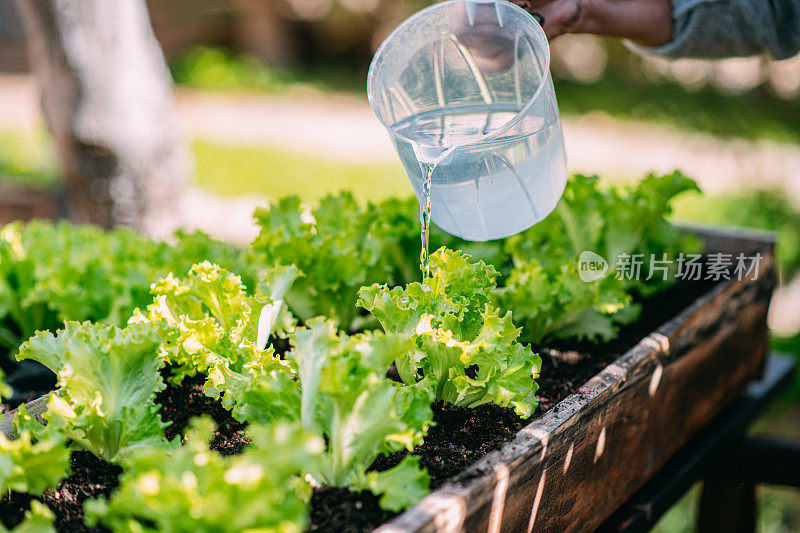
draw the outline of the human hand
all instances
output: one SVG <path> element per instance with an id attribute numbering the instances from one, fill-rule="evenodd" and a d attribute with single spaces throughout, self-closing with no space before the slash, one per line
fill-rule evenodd
<path id="1" fill-rule="evenodd" d="M 549 40 L 566 33 L 588 33 L 629 39 L 646 46 L 657 46 L 667 43 L 672 38 L 673 26 L 670 0 L 509 0 L 535 16 L 543 26 Z"/>

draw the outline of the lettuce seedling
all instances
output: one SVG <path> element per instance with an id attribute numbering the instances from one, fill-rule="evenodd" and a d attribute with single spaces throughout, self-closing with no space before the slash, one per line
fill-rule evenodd
<path id="1" fill-rule="evenodd" d="M 662 176 L 650 175 L 633 186 L 602 189 L 598 177 L 572 176 L 561 201 L 555 211 L 541 222 L 521 234 L 508 238 L 504 246 L 514 265 L 501 288 L 496 291 L 496 303 L 502 308 L 512 310 L 517 321 L 522 325 L 526 342 L 541 344 L 556 338 L 573 338 L 607 342 L 616 336 L 619 325 L 628 323 L 638 318 L 639 306 L 633 303 L 632 292 L 648 296 L 674 282 L 674 262 L 666 276 L 634 279 L 616 275 L 617 258 L 640 253 L 646 262 L 651 257 L 661 260 L 664 254 L 674 259 L 679 252 L 693 253 L 701 246 L 695 237 L 682 233 L 667 220 L 673 197 L 687 191 L 698 190 L 695 182 L 677 172 Z M 608 272 L 595 281 L 581 281 L 578 270 L 579 258 L 584 251 L 594 252 L 608 262 Z M 645 265 L 641 273 L 646 274 L 649 265 Z"/>
<path id="2" fill-rule="evenodd" d="M 18 410 L 14 420 L 16 438 L 12 441 L 0 433 L 0 494 L 11 490 L 40 496 L 46 488 L 54 488 L 69 472 L 70 451 L 66 447 L 68 438 L 51 425 L 44 426 L 30 416 L 23 404 Z"/>
<path id="3" fill-rule="evenodd" d="M 491 402 L 501 406 L 512 406 L 521 417 L 530 417 L 538 402 L 534 396 L 538 387 L 535 381 L 541 366 L 541 359 L 528 348 L 517 342 L 520 331 L 512 322 L 511 313 L 503 314 L 489 303 L 489 296 L 495 287 L 496 269 L 482 262 L 471 262 L 470 257 L 462 252 L 440 249 L 430 256 L 431 275 L 420 282 L 390 289 L 384 285 L 374 285 L 360 289 L 358 304 L 371 312 L 380 322 L 386 332 L 413 336 L 415 348 L 401 353 L 395 360 L 399 375 L 406 385 L 418 385 L 431 391 L 436 398 L 459 406 L 474 407 Z"/>
<path id="4" fill-rule="evenodd" d="M 428 476 L 419 468 L 418 457 L 408 456 L 397 466 L 384 472 L 367 471 L 379 455 L 404 449 L 411 450 L 422 441 L 432 420 L 431 396 L 423 389 L 405 387 L 386 379 L 386 373 L 393 360 L 412 348 L 410 339 L 401 335 L 365 334 L 350 336 L 338 334 L 333 323 L 317 317 L 296 331 L 287 358 L 297 369 L 297 380 L 293 381 L 286 375 L 256 376 L 237 376 L 229 381 L 231 395 L 238 399 L 232 414 L 241 421 L 256 422 L 275 419 L 280 410 L 285 418 L 299 419 L 305 427 L 325 439 L 327 446 L 320 459 L 308 472 L 321 484 L 358 490 L 369 490 L 381 497 L 379 502 L 382 508 L 397 511 L 412 505 L 428 492 Z"/>
<path id="5" fill-rule="evenodd" d="M 248 295 L 240 277 L 208 262 L 193 266 L 184 280 L 171 275 L 153 284 L 152 289 L 155 299 L 144 314 L 136 313 L 132 320 L 167 324 L 166 340 L 161 347 L 161 358 L 174 366 L 171 379 L 178 382 L 185 376 L 200 373 L 208 374 L 204 389 L 209 396 L 222 399 L 223 406 L 230 410 L 242 400 L 230 392 L 241 388 L 240 382 L 261 376 L 290 375 L 294 372 L 288 363 L 280 359 L 271 346 L 266 346 L 268 334 L 289 329 L 293 327 L 280 300 L 297 275 L 296 268 L 274 268 L 260 284 L 254 296 Z"/>
<path id="6" fill-rule="evenodd" d="M 165 388 L 159 372 L 162 363 L 157 355 L 163 332 L 154 324 L 133 324 L 123 329 L 112 326 L 89 323 L 66 322 L 65 327 L 54 335 L 49 332 L 39 332 L 20 347 L 18 359 L 30 359 L 40 362 L 58 375 L 59 393 L 51 393 L 46 417 L 50 425 L 78 444 L 108 462 L 121 462 L 135 450 L 145 447 L 161 448 L 168 444 L 164 434 L 165 426 L 158 413 L 159 406 L 153 402 L 157 392 Z"/>
<path id="7" fill-rule="evenodd" d="M 268 531 L 298 533 L 305 530 L 309 512 L 308 499 L 310 486 L 299 477 L 307 466 L 315 462 L 324 445 L 320 439 L 301 430 L 296 425 L 250 426 L 247 431 L 252 443 L 238 456 L 224 457 L 209 449 L 208 440 L 213 430 L 213 422 L 207 418 L 195 419 L 187 433 L 187 444 L 167 452 L 156 450 L 146 450 L 135 455 L 122 475 L 119 488 L 108 500 L 100 499 L 86 501 L 85 508 L 88 522 L 92 527 L 101 524 L 115 531 Z"/>
<path id="8" fill-rule="evenodd" d="M 417 211 L 412 202 L 391 199 L 376 205 L 371 203 L 361 206 L 349 192 L 325 196 L 309 214 L 305 214 L 298 197 L 286 197 L 264 209 L 256 209 L 255 216 L 261 232 L 251 245 L 255 254 L 271 261 L 296 265 L 304 274 L 287 294 L 286 300 L 293 313 L 304 321 L 320 315 L 328 316 L 341 328 L 348 331 L 357 331 L 369 325 L 358 313 L 355 305 L 357 289 L 363 285 L 380 281 L 391 285 L 407 282 L 420 276 L 416 254 L 408 254 L 408 250 L 419 243 L 419 232 Z"/>
<path id="9" fill-rule="evenodd" d="M 32 221 L 26 224 L 15 222 L 0 228 L 0 345 L 15 351 L 19 344 L 39 330 L 57 330 L 64 320 L 103 322 L 123 327 L 135 307 L 144 307 L 150 300 L 149 283 L 172 272 L 185 272 L 192 264 L 208 259 L 228 267 L 244 268 L 245 252 L 197 232 L 190 234 L 178 233 L 174 245 L 149 239 L 129 229 L 121 228 L 109 232 L 95 226 L 78 226 L 63 222 Z"/>
<path id="10" fill-rule="evenodd" d="M 625 290 L 622 282 L 614 279 L 592 282 L 582 282 L 575 264 L 564 264 L 557 268 L 546 269 L 534 258 L 513 268 L 502 286 L 493 293 L 492 300 L 499 307 L 513 312 L 515 318 L 523 328 L 524 340 L 538 346 L 555 338 L 570 338 L 593 341 L 609 341 L 617 335 L 619 325 L 636 319 L 640 309 Z"/>
<path id="11" fill-rule="evenodd" d="M 428 492 L 428 475 L 418 467 L 418 457 L 408 456 L 397 466 L 384 472 L 366 471 L 380 454 L 395 452 L 403 448 L 411 450 L 422 441 L 432 420 L 431 397 L 424 389 L 404 387 L 385 378 L 386 373 L 392 361 L 412 348 L 410 339 L 401 335 L 365 334 L 350 336 L 338 334 L 332 322 L 317 318 L 297 330 L 292 340 L 293 348 L 286 356 L 297 368 L 299 396 L 295 397 L 296 416 L 302 421 L 303 426 L 324 438 L 327 446 L 318 463 L 309 471 L 319 483 L 356 490 L 369 490 L 381 497 L 379 504 L 384 508 L 397 511 L 412 505 Z M 247 421 L 257 421 L 261 415 L 259 405 L 269 408 L 279 391 L 292 391 L 285 377 L 251 379 L 242 408 L 234 412 Z"/>

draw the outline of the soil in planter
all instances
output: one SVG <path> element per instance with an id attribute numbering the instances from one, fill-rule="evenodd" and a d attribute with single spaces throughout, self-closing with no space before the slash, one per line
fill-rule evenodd
<path id="1" fill-rule="evenodd" d="M 218 427 L 210 442 L 210 448 L 223 455 L 233 455 L 240 454 L 249 441 L 245 434 L 245 424 L 240 423 L 233 418 L 229 411 L 222 407 L 220 402 L 205 395 L 203 391 L 204 375 L 197 375 L 184 379 L 180 387 L 169 386 L 158 394 L 156 398 L 156 403 L 161 405 L 160 413 L 163 420 L 173 422 L 165 430 L 166 437 L 171 440 L 178 435 L 182 436 L 191 418 L 206 415 L 210 415 Z M 169 372 L 166 368 L 163 373 L 165 380 Z"/>

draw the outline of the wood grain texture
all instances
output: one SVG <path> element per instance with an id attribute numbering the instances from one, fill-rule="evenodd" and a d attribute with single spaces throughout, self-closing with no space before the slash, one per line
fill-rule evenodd
<path id="1" fill-rule="evenodd" d="M 491 453 L 404 514 L 378 529 L 381 533 L 451 531 L 565 532 L 593 530 L 657 471 L 696 432 L 745 388 L 746 383 L 760 375 L 767 352 L 767 311 L 774 284 L 774 239 L 770 234 L 719 230 L 699 230 L 697 234 L 707 242 L 706 252 L 761 253 L 763 258 L 758 279 L 724 281 L 625 353 L 577 391 L 519 432 L 515 439 Z"/>

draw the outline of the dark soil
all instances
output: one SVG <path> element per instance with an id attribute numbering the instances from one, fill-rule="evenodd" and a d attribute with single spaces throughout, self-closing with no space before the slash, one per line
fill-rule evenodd
<path id="1" fill-rule="evenodd" d="M 554 343 L 550 347 L 536 348 L 543 360 L 538 392 L 539 408 L 532 419 L 521 420 L 510 410 L 489 404 L 470 410 L 437 403 L 433 406 L 435 423 L 424 443 L 413 452 L 430 474 L 432 488 L 437 488 L 481 457 L 514 437 L 518 431 L 572 393 L 632 346 L 713 286 L 706 281 L 680 284 L 644 302 L 641 317 L 637 322 L 624 328 L 613 342 L 601 345 L 586 343 Z M 216 401 L 203 395 L 203 375 L 185 379 L 180 387 L 169 386 L 157 396 L 163 420 L 173 422 L 165 431 L 170 439 L 182 434 L 193 416 L 210 415 L 220 427 L 211 442 L 211 448 L 225 455 L 239 454 L 249 442 L 245 435 L 245 425 L 239 423 Z M 91 531 L 82 524 L 82 506 L 85 499 L 109 494 L 116 486 L 120 468 L 104 462 L 85 452 L 74 452 L 73 457 L 73 474 L 60 485 L 57 491 L 47 491 L 42 499 L 58 516 L 58 531 Z M 352 493 L 348 490 L 325 487 L 314 490 L 309 531 L 342 533 L 368 531 L 394 516 L 378 507 L 378 499 L 369 493 Z M 0 500 L 0 520 L 7 527 L 14 527 L 20 520 L 32 497 L 12 493 Z M 389 469 L 402 459 L 403 453 L 378 459 L 372 467 L 377 470 Z M 280 346 L 282 353 L 288 346 Z"/>
<path id="2" fill-rule="evenodd" d="M 378 498 L 371 493 L 366 491 L 355 493 L 345 489 L 326 487 L 314 491 L 311 501 L 311 512 L 309 524 L 307 531 L 316 532 L 333 531 L 330 517 L 335 517 L 336 529 L 337 533 L 357 533 L 371 530 L 378 525 L 390 519 L 395 514 L 381 510 L 378 504 Z"/>
<path id="3" fill-rule="evenodd" d="M 106 527 L 90 528 L 84 525 L 83 505 L 86 500 L 103 496 L 108 497 L 118 485 L 118 478 L 123 469 L 97 458 L 89 452 L 76 451 L 71 454 L 71 475 L 62 481 L 56 490 L 47 490 L 39 500 L 46 504 L 56 515 L 55 527 L 59 531 L 80 533 L 85 532 L 107 531 Z M 24 513 L 29 507 L 33 497 L 23 494 L 11 493 L 0 500 L 0 521 L 8 528 L 15 527 L 23 518 Z"/>
<path id="4" fill-rule="evenodd" d="M 233 455 L 240 454 L 249 441 L 245 435 L 245 424 L 237 422 L 225 408 L 219 402 L 205 395 L 203 389 L 205 375 L 198 375 L 184 379 L 180 387 L 170 386 L 156 396 L 156 403 L 161 405 L 160 413 L 162 420 L 172 422 L 165 432 L 167 438 L 171 440 L 178 435 L 183 435 L 185 429 L 191 418 L 206 415 L 210 415 L 218 427 L 210 443 L 210 448 L 223 455 Z M 167 377 L 169 370 L 165 369 L 163 373 Z"/>

